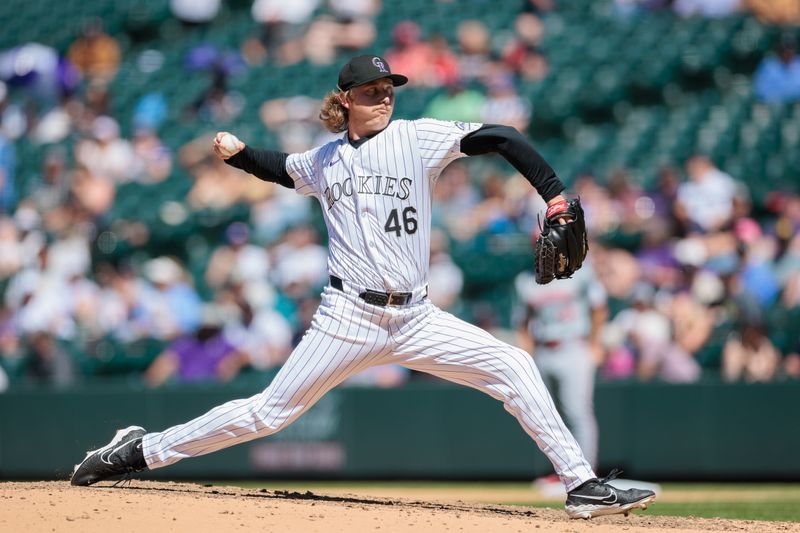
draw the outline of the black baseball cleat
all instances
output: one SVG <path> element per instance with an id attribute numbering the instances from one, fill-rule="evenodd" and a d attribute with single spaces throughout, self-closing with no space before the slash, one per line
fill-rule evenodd
<path id="1" fill-rule="evenodd" d="M 616 514 L 626 514 L 635 509 L 646 509 L 648 505 L 654 501 L 656 497 L 654 491 L 637 489 L 620 490 L 607 483 L 615 478 L 622 472 L 614 468 L 606 477 L 587 481 L 568 493 L 565 507 L 570 518 L 579 518 L 588 519 L 598 516 Z"/>
<path id="2" fill-rule="evenodd" d="M 117 431 L 115 436 L 110 443 L 101 448 L 87 452 L 86 456 L 80 464 L 76 465 L 71 478 L 71 484 L 77 486 L 88 486 L 100 481 L 143 470 L 147 467 L 142 450 L 142 438 L 146 432 L 141 426 L 131 426 Z"/>

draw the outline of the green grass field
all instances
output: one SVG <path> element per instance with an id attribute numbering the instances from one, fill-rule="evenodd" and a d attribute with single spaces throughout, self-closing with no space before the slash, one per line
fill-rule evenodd
<path id="1" fill-rule="evenodd" d="M 654 515 L 711 518 L 721 518 L 751 520 L 787 521 L 800 522 L 800 500 L 785 499 L 776 501 L 764 502 L 757 501 L 731 502 L 657 502 L 648 509 L 645 513 Z M 559 509 L 563 506 L 557 502 L 534 504 L 534 506 L 555 508 Z"/>
<path id="2" fill-rule="evenodd" d="M 757 484 L 735 483 L 718 484 L 702 483 L 663 483 L 657 502 L 646 511 L 653 515 L 757 520 L 800 521 L 800 484 Z M 544 499 L 529 483 L 429 482 L 271 482 L 214 482 L 215 485 L 232 485 L 251 488 L 265 488 L 271 490 L 309 491 L 319 494 L 339 495 L 346 494 L 380 497 L 396 497 L 445 501 L 460 500 L 466 502 L 558 508 L 563 507 L 563 499 Z"/>

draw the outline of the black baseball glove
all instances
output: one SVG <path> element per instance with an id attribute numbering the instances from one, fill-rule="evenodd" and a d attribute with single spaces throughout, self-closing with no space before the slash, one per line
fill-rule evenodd
<path id="1" fill-rule="evenodd" d="M 588 252 L 588 240 L 586 232 L 584 213 L 579 199 L 574 199 L 568 202 L 557 204 L 549 208 L 545 217 L 541 233 L 536 243 L 535 258 L 535 279 L 538 284 L 546 284 L 555 279 L 562 279 L 571 277 L 581 266 Z M 567 220 L 565 224 L 560 223 L 559 219 Z"/>

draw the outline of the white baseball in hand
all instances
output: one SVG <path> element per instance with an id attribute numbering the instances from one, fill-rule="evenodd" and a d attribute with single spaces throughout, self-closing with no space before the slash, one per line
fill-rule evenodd
<path id="1" fill-rule="evenodd" d="M 234 155 L 240 151 L 241 142 L 235 135 L 228 133 L 223 133 L 218 139 L 218 143 L 221 153 L 224 158 L 228 158 Z"/>

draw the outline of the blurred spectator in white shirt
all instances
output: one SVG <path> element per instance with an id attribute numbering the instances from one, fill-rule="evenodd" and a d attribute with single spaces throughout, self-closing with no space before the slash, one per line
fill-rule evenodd
<path id="1" fill-rule="evenodd" d="M 433 220 L 435 225 L 442 228 L 453 238 L 461 240 L 469 238 L 473 235 L 474 220 L 472 222 L 472 212 L 481 201 L 481 197 L 477 190 L 471 185 L 470 168 L 462 162 L 456 161 L 445 168 L 437 181 L 437 185 L 433 192 L 434 197 L 437 208 L 433 213 Z"/>
<path id="2" fill-rule="evenodd" d="M 161 182 L 168 177 L 172 169 L 172 153 L 161 140 L 154 130 L 147 128 L 138 128 L 135 134 L 132 146 L 133 152 L 131 175 L 137 182 L 148 184 Z"/>
<path id="3" fill-rule="evenodd" d="M 689 181 L 683 183 L 679 186 L 676 206 L 676 216 L 691 230 L 706 232 L 719 230 L 729 222 L 733 214 L 734 200 L 737 193 L 737 185 L 732 177 L 719 169 L 707 157 L 698 155 L 689 159 L 686 165 Z"/>
<path id="4" fill-rule="evenodd" d="M 431 254 L 428 280 L 429 284 L 428 295 L 433 304 L 444 310 L 450 310 L 459 298 L 463 284 L 463 274 L 461 270 L 453 261 L 448 252 L 447 234 L 439 229 L 434 229 L 431 233 L 431 241 L 430 248 Z"/>
<path id="5" fill-rule="evenodd" d="M 304 95 L 292 96 L 293 97 L 271 99 L 264 102 L 259 109 L 259 114 L 263 124 L 278 136 L 282 151 L 289 153 L 298 153 L 308 150 L 322 142 L 323 144 L 329 140 L 333 140 L 333 135 L 329 136 L 322 127 L 318 117 L 321 101 Z M 327 134 L 321 137 L 324 131 Z"/>
<path id="6" fill-rule="evenodd" d="M 325 285 L 328 281 L 327 260 L 327 250 L 317 242 L 318 238 L 317 233 L 309 226 L 300 225 L 288 230 L 282 242 L 272 249 L 272 256 L 274 260 L 273 278 L 279 287 L 291 297 L 299 297 Z"/>
<path id="7" fill-rule="evenodd" d="M 135 328 L 133 321 L 136 317 L 138 296 L 137 292 L 143 283 L 134 276 L 132 271 L 126 267 L 118 269 L 111 264 L 103 262 L 96 266 L 96 277 L 99 287 L 97 325 L 99 330 L 104 334 L 108 334 L 121 341 L 128 342 L 137 340 L 141 335 Z"/>
<path id="8" fill-rule="evenodd" d="M 486 101 L 483 110 L 483 122 L 504 124 L 515 128 L 521 132 L 525 132 L 529 124 L 532 110 L 530 102 L 526 99 L 521 97 L 517 92 L 512 74 L 504 70 L 501 70 L 492 74 L 487 83 L 488 92 Z"/>
<path id="9" fill-rule="evenodd" d="M 226 244 L 220 246 L 211 254 L 205 274 L 205 280 L 210 288 L 219 288 L 231 282 L 234 278 L 245 285 L 262 283 L 267 280 L 270 269 L 270 260 L 267 251 L 262 247 L 250 243 L 250 232 L 246 224 L 241 222 L 234 222 L 227 227 L 225 231 Z"/>
<path id="10" fill-rule="evenodd" d="M 131 178 L 134 160 L 134 155 L 130 142 L 120 137 L 120 129 L 117 121 L 108 116 L 100 116 L 94 120 L 91 127 L 92 139 L 83 139 L 75 147 L 75 158 L 78 163 L 88 169 L 90 173 L 96 176 L 111 179 L 116 182 L 125 182 Z"/>
<path id="11" fill-rule="evenodd" d="M 311 16 L 319 4 L 319 0 L 300 0 L 289 2 L 282 0 L 256 0 L 253 4 L 251 12 L 253 17 L 257 22 L 266 23 L 302 24 L 308 22 Z"/>
<path id="12" fill-rule="evenodd" d="M 674 383 L 683 383 L 696 381 L 700 376 L 700 367 L 692 355 L 673 338 L 670 318 L 654 306 L 655 292 L 653 287 L 645 283 L 638 283 L 634 288 L 632 294 L 632 306 L 618 313 L 610 327 L 606 339 L 615 338 L 616 342 L 610 348 L 604 371 L 605 376 L 613 378 L 626 378 L 634 369 L 640 380 L 648 381 L 655 378 Z M 629 352 L 619 344 L 620 340 L 624 342 Z"/>
<path id="13" fill-rule="evenodd" d="M 71 305 L 67 280 L 57 273 L 48 268 L 48 248 L 44 247 L 40 251 L 39 265 L 21 270 L 11 279 L 6 294 L 6 303 L 16 314 L 16 321 L 20 332 L 30 334 L 41 332 L 48 332 L 60 338 L 71 338 L 75 333 L 74 322 L 71 316 Z"/>
<path id="14" fill-rule="evenodd" d="M 259 38 L 247 41 L 243 46 L 243 54 L 249 63 L 261 63 L 265 57 L 279 64 L 287 65 L 297 63 L 303 59 L 304 53 L 302 41 L 312 15 L 319 5 L 320 0 L 254 0 L 251 12 L 254 20 L 261 25 L 261 32 Z"/>
<path id="15" fill-rule="evenodd" d="M 170 0 L 169 4 L 171 12 L 176 18 L 185 23 L 200 25 L 210 22 L 216 17 L 219 12 L 221 4 L 221 0 Z"/>
<path id="16" fill-rule="evenodd" d="M 91 254 L 87 235 L 78 227 L 73 226 L 68 228 L 61 237 L 49 244 L 48 251 L 47 267 L 49 271 L 65 279 L 69 279 L 76 275 L 83 276 L 89 272 L 91 265 Z"/>
<path id="17" fill-rule="evenodd" d="M 227 290 L 220 291 L 215 298 L 215 303 L 223 309 L 228 317 L 223 330 L 226 340 L 247 356 L 252 367 L 261 370 L 266 370 L 282 364 L 292 350 L 292 329 L 287 319 L 273 309 L 274 293 L 257 294 L 247 290 L 240 284 L 234 284 Z"/>
<path id="18" fill-rule="evenodd" d="M 202 302 L 192 286 L 187 281 L 187 274 L 179 263 L 173 258 L 163 256 L 150 260 L 145 264 L 144 273 L 150 285 L 139 286 L 136 293 L 137 305 L 135 316 L 138 330 L 142 335 L 167 340 L 194 331 L 201 322 Z"/>
<path id="19" fill-rule="evenodd" d="M 254 230 L 255 239 L 268 245 L 273 243 L 283 236 L 287 229 L 298 224 L 308 223 L 312 214 L 312 204 L 309 199 L 298 194 L 293 190 L 269 182 L 261 186 L 266 197 L 253 203 L 251 210 L 251 216 L 250 221 Z"/>
<path id="20" fill-rule="evenodd" d="M 66 153 L 61 147 L 54 147 L 47 151 L 43 160 L 40 174 L 32 176 L 27 182 L 26 197 L 32 201 L 35 208 L 39 213 L 45 214 L 66 204 L 69 198 L 70 186 L 67 168 Z"/>

